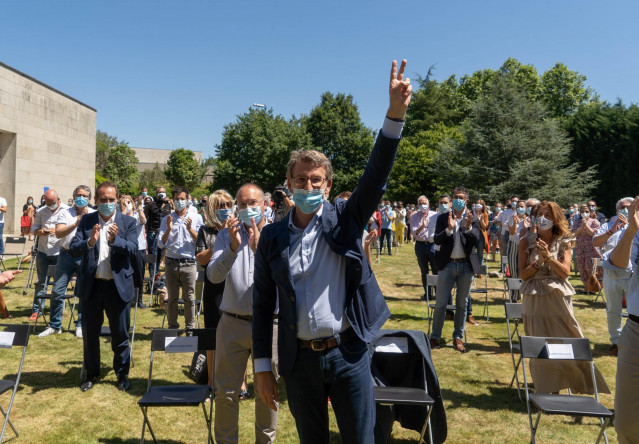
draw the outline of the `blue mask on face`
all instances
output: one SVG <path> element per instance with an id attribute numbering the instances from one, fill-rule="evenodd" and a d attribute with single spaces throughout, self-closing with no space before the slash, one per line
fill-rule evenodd
<path id="1" fill-rule="evenodd" d="M 527 207 L 525 210 L 526 215 L 528 215 L 528 217 L 531 213 L 532 207 Z"/>
<path id="2" fill-rule="evenodd" d="M 148 194 L 146 191 L 144 191 L 140 194 L 142 194 L 142 196 L 146 197 Z"/>
<path id="3" fill-rule="evenodd" d="M 569 209 L 569 214 L 574 214 L 574 209 L 572 208 Z"/>
<path id="4" fill-rule="evenodd" d="M 101 214 L 106 217 L 110 217 L 114 212 L 116 207 L 116 203 L 100 203 L 98 207 L 99 209 L 100 214 Z"/>
<path id="5" fill-rule="evenodd" d="M 238 218 L 247 226 L 251 227 L 252 225 L 251 220 L 254 219 L 257 226 L 259 224 L 262 218 L 262 213 L 260 207 L 249 207 L 247 208 L 239 210 Z"/>
<path id="6" fill-rule="evenodd" d="M 179 211 L 183 210 L 186 206 L 186 200 L 185 200 L 178 199 L 174 200 L 174 205 L 176 210 Z"/>
<path id="7" fill-rule="evenodd" d="M 518 207 L 516 210 L 517 214 L 519 215 L 523 215 L 526 211 L 526 209 L 522 207 Z"/>
<path id="8" fill-rule="evenodd" d="M 440 204 L 439 207 L 439 211 L 441 214 L 449 212 L 450 210 L 449 204 Z"/>
<path id="9" fill-rule="evenodd" d="M 293 188 L 293 200 L 297 209 L 306 214 L 311 214 L 315 212 L 323 202 L 325 189 L 315 190 L 306 190 Z"/>
<path id="10" fill-rule="evenodd" d="M 531 220 L 532 224 L 536 224 L 536 218 L 535 216 L 531 216 Z"/>
<path id="11" fill-rule="evenodd" d="M 457 211 L 460 211 L 464 209 L 465 207 L 465 200 L 463 199 L 453 199 L 453 209 Z"/>
<path id="12" fill-rule="evenodd" d="M 76 198 L 75 196 L 74 202 L 77 207 L 80 208 L 86 207 L 88 204 L 88 200 L 86 197 L 82 196 L 77 196 Z"/>
<path id="13" fill-rule="evenodd" d="M 218 209 L 216 212 L 216 216 L 220 222 L 224 222 L 229 218 L 230 214 L 230 210 L 228 209 Z"/>
<path id="14" fill-rule="evenodd" d="M 628 219 L 629 213 L 628 214 L 628 209 L 624 208 L 619 211 L 619 214 L 621 214 L 627 219 Z"/>

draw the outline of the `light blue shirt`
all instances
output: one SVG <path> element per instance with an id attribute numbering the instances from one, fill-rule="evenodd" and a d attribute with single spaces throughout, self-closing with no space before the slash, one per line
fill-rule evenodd
<path id="1" fill-rule="evenodd" d="M 291 276 L 296 296 L 297 326 L 297 335 L 299 339 L 308 339 L 323 338 L 333 336 L 347 329 L 350 325 L 344 314 L 346 299 L 345 276 L 346 263 L 345 258 L 332 251 L 327 242 L 322 239 L 322 206 L 319 211 L 315 214 L 308 226 L 303 230 L 294 225 L 292 218 L 294 210 L 290 212 L 288 225 L 289 233 L 289 263 Z"/>
<path id="2" fill-rule="evenodd" d="M 270 224 L 271 223 L 273 222 L 274 214 L 273 209 L 269 206 L 267 206 L 264 213 L 264 216 Z"/>
<path id="3" fill-rule="evenodd" d="M 387 209 L 389 210 L 380 210 L 382 221 L 382 229 L 392 229 L 392 222 L 390 218 L 395 216 L 395 212 L 391 209 Z"/>
<path id="4" fill-rule="evenodd" d="M 184 217 L 180 218 L 175 211 L 171 213 L 172 221 L 172 227 L 166 243 L 161 242 L 167 227 L 167 216 L 162 217 L 158 238 L 158 247 L 166 249 L 166 257 L 176 259 L 190 259 L 195 260 L 195 246 L 196 242 L 189 233 L 185 222 L 187 218 L 191 218 L 191 228 L 197 233 L 200 227 L 203 223 L 201 216 L 199 214 L 186 212 Z"/>
<path id="5" fill-rule="evenodd" d="M 632 275 L 630 278 L 629 288 L 627 296 L 627 312 L 636 316 L 639 316 L 639 233 L 633 238 L 633 242 L 630 257 L 630 262 L 628 268 L 624 269 L 615 266 L 609 262 L 609 252 L 604 257 L 604 261 L 603 265 L 606 270 L 613 275 L 613 278 L 624 278 L 631 269 Z"/>
<path id="6" fill-rule="evenodd" d="M 611 251 L 618 243 L 629 224 L 624 224 L 618 231 L 608 238 L 606 242 L 603 246 L 605 252 Z M 612 229 L 617 221 L 618 217 L 613 215 L 609 222 L 602 224 L 595 234 L 595 236 L 601 235 Z"/>

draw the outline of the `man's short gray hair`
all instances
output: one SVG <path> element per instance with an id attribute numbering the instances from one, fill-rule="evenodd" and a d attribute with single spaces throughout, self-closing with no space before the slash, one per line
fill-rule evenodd
<path id="1" fill-rule="evenodd" d="M 260 194 L 260 198 L 263 202 L 265 199 L 265 194 L 262 189 L 261 187 L 254 183 L 247 183 L 245 184 L 244 184 L 238 189 L 236 193 L 235 199 L 237 202 L 237 199 L 241 190 L 247 187 L 252 187 L 258 190 Z"/>
<path id="2" fill-rule="evenodd" d="M 620 209 L 622 204 L 624 203 L 628 203 L 631 204 L 634 202 L 634 198 L 630 197 L 626 197 L 619 200 L 616 205 L 616 209 L 618 210 Z"/>
<path id="3" fill-rule="evenodd" d="M 424 195 L 420 195 L 417 200 L 418 203 L 420 199 L 424 199 L 428 202 L 426 203 L 429 203 L 429 199 Z"/>
<path id="4" fill-rule="evenodd" d="M 532 197 L 527 199 L 526 204 L 530 203 L 532 206 L 536 205 L 540 203 L 539 199 Z"/>
<path id="5" fill-rule="evenodd" d="M 83 190 L 89 193 L 88 199 L 91 199 L 92 195 L 92 191 L 91 191 L 90 187 L 89 187 L 85 185 L 79 185 L 74 189 L 73 193 L 73 197 L 76 197 L 78 190 Z"/>
<path id="6" fill-rule="evenodd" d="M 323 167 L 326 172 L 326 180 L 329 181 L 333 179 L 333 172 L 331 162 L 322 152 L 315 150 L 296 150 L 291 153 L 290 159 L 287 165 L 287 177 L 292 186 L 291 180 L 294 167 L 299 163 L 309 163 L 314 165 L 317 167 Z"/>

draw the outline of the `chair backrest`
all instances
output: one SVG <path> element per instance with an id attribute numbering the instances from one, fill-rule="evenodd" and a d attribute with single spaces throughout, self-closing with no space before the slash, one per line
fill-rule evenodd
<path id="1" fill-rule="evenodd" d="M 512 320 L 522 320 L 522 303 L 513 303 L 505 302 L 505 314 L 507 319 Z"/>
<path id="2" fill-rule="evenodd" d="M 573 358 L 567 357 L 566 360 L 592 361 L 592 355 L 589 338 L 569 338 L 543 337 L 521 336 L 521 350 L 523 358 L 544 359 L 558 359 L 549 355 L 547 344 L 563 344 L 571 346 Z"/>
<path id="3" fill-rule="evenodd" d="M 504 265 L 509 263 L 508 258 L 506 255 L 502 255 L 501 258 L 501 264 L 505 264 Z"/>
<path id="4" fill-rule="evenodd" d="M 47 270 L 47 275 L 45 275 L 49 278 L 51 278 L 55 277 L 56 265 L 48 265 Z"/>
<path id="5" fill-rule="evenodd" d="M 28 345 L 29 335 L 29 331 L 30 325 L 14 324 L 0 324 L 0 332 L 5 333 L 14 333 L 11 346 L 25 347 Z"/>
<path id="6" fill-rule="evenodd" d="M 436 275 L 428 274 L 427 277 L 427 286 L 437 287 L 437 282 L 438 276 Z"/>
<path id="7" fill-rule="evenodd" d="M 145 259 L 146 263 L 156 264 L 155 263 L 157 262 L 157 255 L 155 254 L 146 254 Z"/>
<path id="8" fill-rule="evenodd" d="M 154 329 L 152 335 L 151 351 L 164 351 L 167 343 L 166 338 L 184 337 L 188 336 L 197 338 L 197 350 L 204 350 L 211 351 L 215 350 L 216 336 L 216 328 L 204 328 L 202 329 L 194 329 L 190 330 L 178 329 Z M 193 350 L 185 351 L 186 352 L 193 352 Z"/>
<path id="9" fill-rule="evenodd" d="M 487 273 L 487 269 L 486 265 L 481 265 L 479 268 L 478 274 L 481 274 L 486 275 Z"/>
<path id="10" fill-rule="evenodd" d="M 385 377 L 390 375 L 384 374 L 384 370 L 389 369 L 398 377 L 408 380 L 417 375 L 420 382 L 420 388 L 427 391 L 427 387 L 425 366 L 423 357 L 414 343 L 412 337 L 401 335 L 394 336 L 386 335 L 375 340 L 372 344 L 374 350 L 372 359 Z M 391 385 L 399 387 L 403 386 L 410 387 L 415 386 L 397 381 L 389 381 Z M 395 371 L 399 368 L 403 370 L 399 372 Z"/>
<path id="11" fill-rule="evenodd" d="M 6 237 L 5 242 L 7 244 L 26 244 L 27 240 L 27 238 L 25 237 Z"/>
<path id="12" fill-rule="evenodd" d="M 507 278 L 507 282 L 508 290 L 511 291 L 516 291 L 520 290 L 522 284 L 522 280 L 518 278 Z"/>
<path id="13" fill-rule="evenodd" d="M 205 280 L 206 275 L 206 271 L 198 271 L 196 281 L 199 282 L 204 282 Z"/>

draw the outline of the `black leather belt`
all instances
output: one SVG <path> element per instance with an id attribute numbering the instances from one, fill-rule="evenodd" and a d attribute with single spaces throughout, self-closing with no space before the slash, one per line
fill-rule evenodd
<path id="1" fill-rule="evenodd" d="M 628 314 L 628 318 L 633 321 L 639 324 L 639 316 L 634 315 L 632 314 Z"/>
<path id="2" fill-rule="evenodd" d="M 228 316 L 238 319 L 252 322 L 253 316 L 251 315 L 242 315 L 224 311 L 223 313 Z M 278 314 L 275 314 L 273 317 L 274 321 L 278 319 Z"/>
<path id="3" fill-rule="evenodd" d="M 193 259 L 189 259 L 183 258 L 178 259 L 174 258 L 166 257 L 166 260 L 176 262 L 182 264 L 194 264 L 197 262 Z"/>
<path id="4" fill-rule="evenodd" d="M 352 328 L 350 328 L 343 332 L 328 338 L 308 340 L 298 339 L 298 343 L 301 348 L 311 349 L 314 351 L 322 351 L 329 350 L 336 347 L 341 343 L 348 343 L 358 338 Z"/>
<path id="5" fill-rule="evenodd" d="M 456 263 L 463 263 L 467 262 L 466 258 L 452 259 L 451 257 L 450 261 Z"/>

